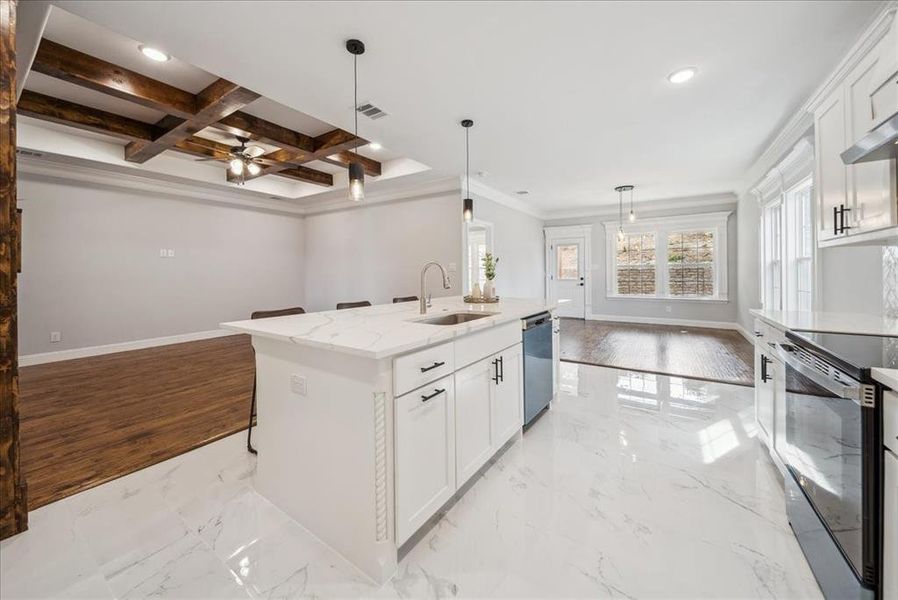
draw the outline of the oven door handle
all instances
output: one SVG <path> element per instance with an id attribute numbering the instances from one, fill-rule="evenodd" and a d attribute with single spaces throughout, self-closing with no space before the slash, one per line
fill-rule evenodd
<path id="1" fill-rule="evenodd" d="M 776 353 L 781 360 L 789 367 L 809 379 L 815 384 L 828 391 L 838 398 L 848 399 L 861 406 L 861 388 L 860 384 L 854 385 L 845 385 L 838 382 L 813 369 L 795 357 L 793 352 L 788 351 L 789 345 L 778 343 L 776 346 Z"/>

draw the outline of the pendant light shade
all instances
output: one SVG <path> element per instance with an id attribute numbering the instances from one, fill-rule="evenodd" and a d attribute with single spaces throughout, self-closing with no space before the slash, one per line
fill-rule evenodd
<path id="1" fill-rule="evenodd" d="M 360 161 L 350 161 L 348 170 L 349 180 L 349 196 L 351 200 L 358 202 L 364 200 L 365 195 L 364 188 L 364 170 Z M 351 39 L 346 41 L 346 48 L 349 53 L 353 55 L 354 79 L 354 99 L 353 103 L 355 130 L 355 136 L 358 137 L 358 92 L 357 57 L 365 52 L 365 47 L 364 43 L 356 39 Z"/>
<path id="2" fill-rule="evenodd" d="M 622 185 L 614 188 L 614 190 L 619 194 L 619 222 L 618 239 L 622 241 L 625 235 L 623 228 L 623 192 L 630 192 L 630 203 L 629 222 L 635 222 L 635 214 L 633 206 L 633 195 L 634 185 Z"/>
<path id="3" fill-rule="evenodd" d="M 470 155 L 469 150 L 469 130 L 473 125 L 473 121 L 469 119 L 461 120 L 461 126 L 465 129 L 466 155 L 466 196 L 463 200 L 463 219 L 465 222 L 469 222 L 473 220 L 473 199 L 470 193 L 469 162 Z"/>
<path id="4" fill-rule="evenodd" d="M 364 200 L 364 170 L 362 164 L 358 162 L 351 162 L 349 166 L 349 188 L 350 198 L 354 201 L 360 201 Z"/>

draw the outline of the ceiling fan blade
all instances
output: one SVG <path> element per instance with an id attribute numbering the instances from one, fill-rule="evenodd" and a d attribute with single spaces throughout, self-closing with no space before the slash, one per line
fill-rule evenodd
<path id="1" fill-rule="evenodd" d="M 269 166 L 273 166 L 282 164 L 280 162 L 268 159 L 262 158 L 253 158 L 253 162 L 263 165 Z"/>
<path id="2" fill-rule="evenodd" d="M 215 158 L 203 158 L 201 159 L 194 159 L 195 162 L 199 162 L 216 161 L 220 159 Z"/>
<path id="3" fill-rule="evenodd" d="M 263 147 L 252 145 L 245 148 L 244 153 L 247 156 L 251 158 L 255 158 L 260 156 L 266 152 Z"/>

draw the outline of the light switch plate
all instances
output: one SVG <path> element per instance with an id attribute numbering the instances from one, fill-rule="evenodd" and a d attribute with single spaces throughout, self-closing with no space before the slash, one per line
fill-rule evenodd
<path id="1" fill-rule="evenodd" d="M 50 335 L 50 342 L 52 343 L 61 342 L 61 332 L 51 332 Z"/>
<path id="2" fill-rule="evenodd" d="M 290 378 L 290 382 L 291 392 L 304 397 L 307 393 L 307 382 L 306 377 L 296 374 L 292 374 Z"/>

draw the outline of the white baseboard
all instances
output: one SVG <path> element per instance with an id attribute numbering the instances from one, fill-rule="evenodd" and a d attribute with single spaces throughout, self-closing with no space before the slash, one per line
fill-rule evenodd
<path id="1" fill-rule="evenodd" d="M 19 366 L 23 367 L 74 359 L 161 346 L 186 342 L 209 339 L 241 334 L 232 331 L 220 330 L 210 330 L 169 336 L 87 347 L 51 352 L 19 356 Z"/>
<path id="2" fill-rule="evenodd" d="M 735 329 L 749 342 L 754 345 L 755 341 L 755 337 L 739 323 L 735 323 Z"/>
<path id="3" fill-rule="evenodd" d="M 737 330 L 743 335 L 747 337 L 747 332 L 741 331 L 741 327 L 738 323 L 732 322 L 681 319 L 673 318 L 643 317 L 613 315 L 593 314 L 589 314 L 588 320 L 592 320 L 646 324 L 673 325 L 692 327 L 712 328 Z"/>

